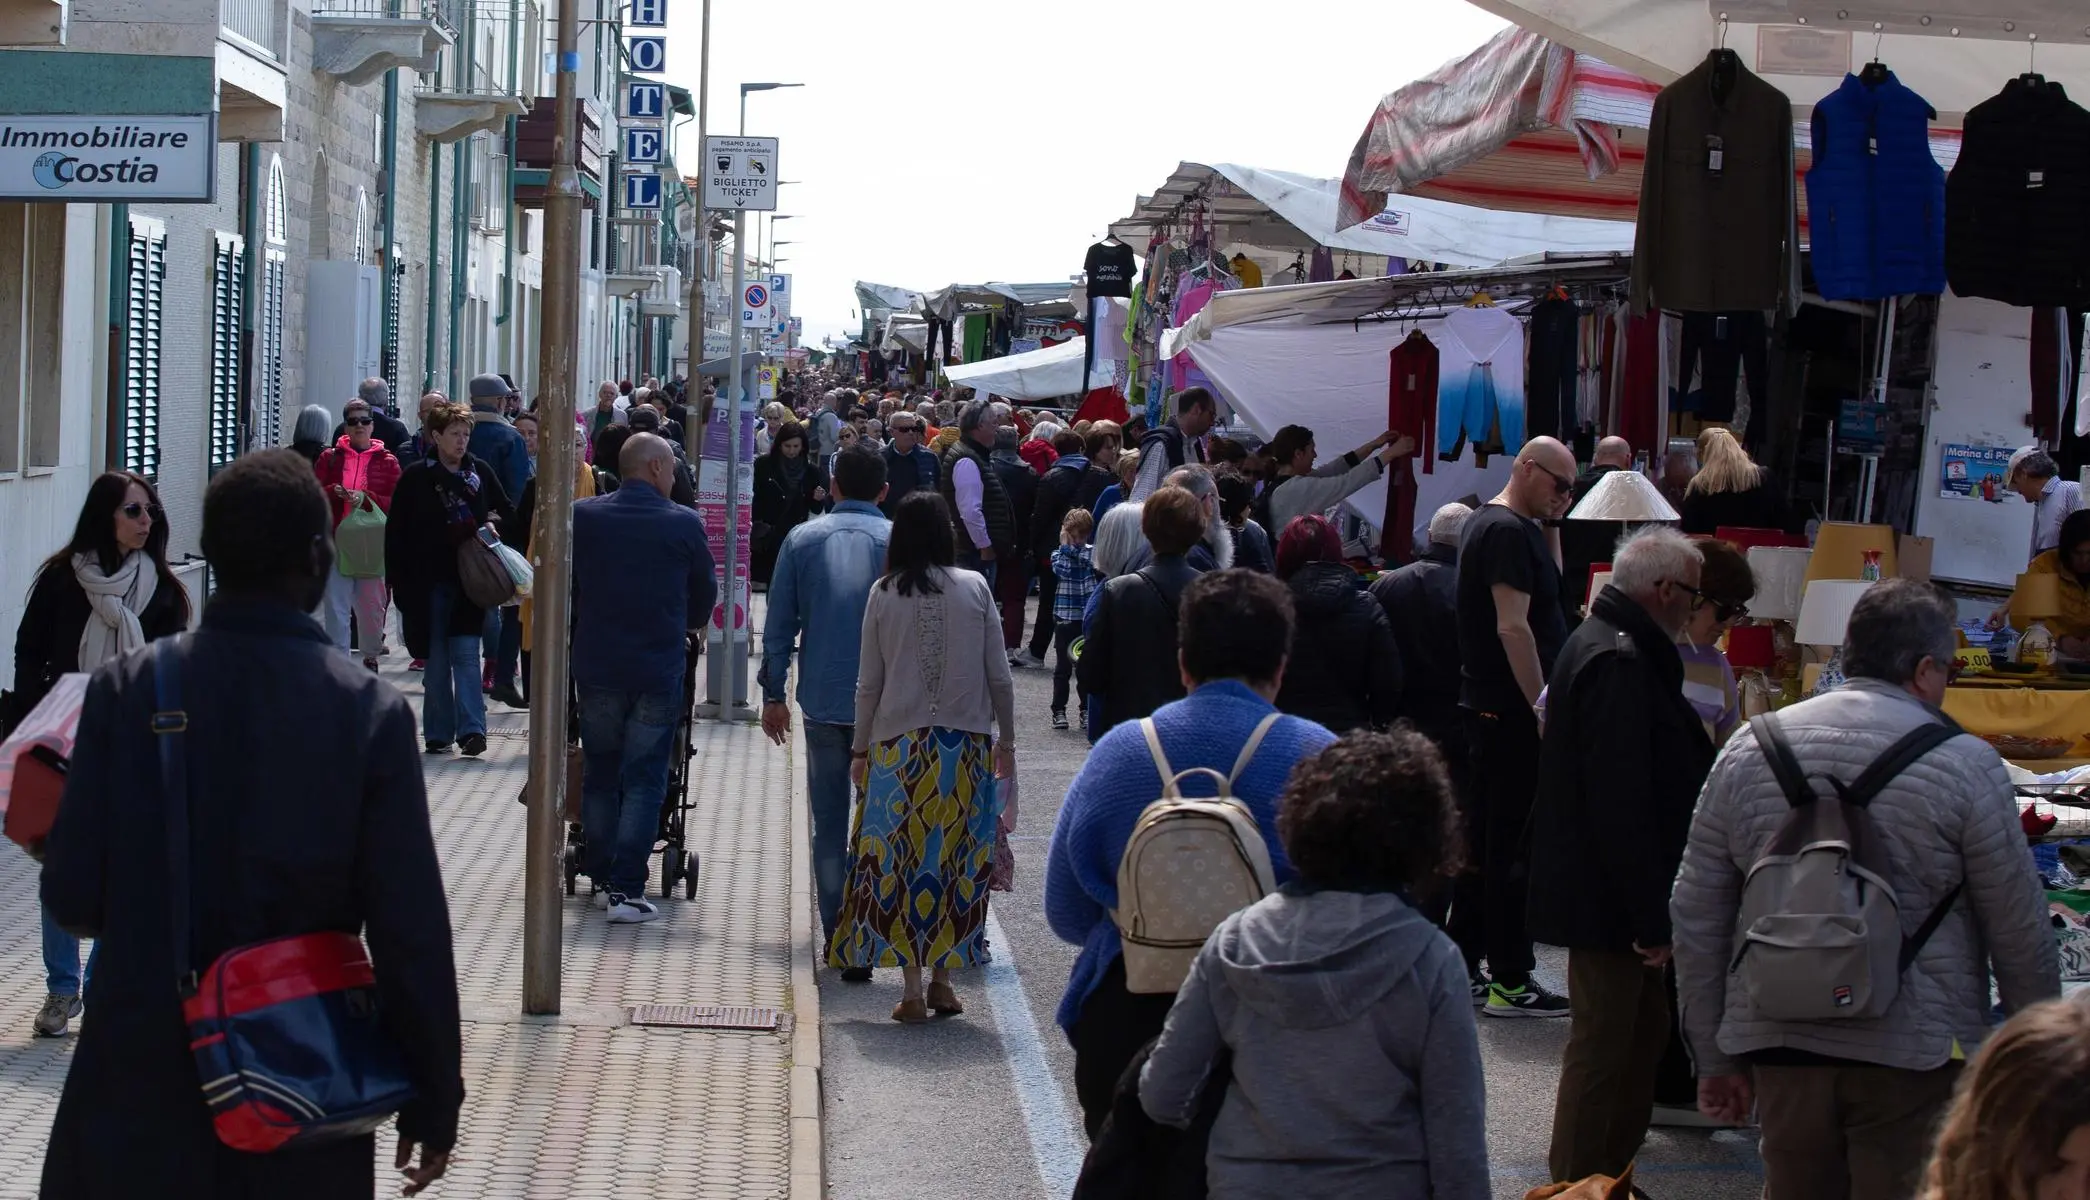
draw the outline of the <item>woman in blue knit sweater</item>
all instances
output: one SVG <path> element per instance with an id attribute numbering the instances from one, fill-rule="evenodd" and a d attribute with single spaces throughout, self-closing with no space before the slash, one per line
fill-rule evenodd
<path id="1" fill-rule="evenodd" d="M 1076 1051 L 1075 1084 L 1088 1133 L 1093 1139 L 1109 1111 L 1117 1082 L 1139 1048 L 1160 1033 L 1174 998 L 1173 994 L 1132 994 L 1125 987 L 1119 935 L 1111 919 L 1119 862 L 1142 811 L 1161 796 L 1162 783 L 1137 721 L 1115 727 L 1096 744 L 1067 794 L 1052 836 L 1044 883 L 1047 921 L 1059 937 L 1082 947 L 1056 1017 Z M 1189 695 L 1152 713 L 1167 759 L 1179 773 L 1207 767 L 1225 776 L 1256 726 L 1273 711 L 1294 629 L 1291 599 L 1285 587 L 1266 575 L 1238 569 L 1200 575 L 1184 591 L 1179 620 L 1181 667 Z M 1232 790 L 1252 810 L 1268 846 L 1278 883 L 1292 875 L 1277 835 L 1277 801 L 1295 764 L 1336 740 L 1318 724 L 1287 715 L 1272 727 Z M 1186 794 L 1211 795 L 1211 781 L 1185 780 Z"/>

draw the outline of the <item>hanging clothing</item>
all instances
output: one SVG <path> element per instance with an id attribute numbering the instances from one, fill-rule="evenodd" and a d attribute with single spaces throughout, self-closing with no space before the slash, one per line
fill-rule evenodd
<path id="1" fill-rule="evenodd" d="M 1812 163 L 1805 180 L 1810 217 L 1811 261 L 1818 292 L 1827 299 L 1870 300 L 1915 293 L 1935 294 L 1944 290 L 1945 174 L 1936 162 L 1929 145 L 1929 122 L 1936 116 L 1930 104 L 1887 71 L 1882 82 L 1870 84 L 1848 73 L 1838 89 L 1815 104 L 1812 115 Z"/>
<path id="2" fill-rule="evenodd" d="M 1326 282 L 1333 281 L 1335 273 L 1332 253 L 1326 246 L 1318 246 L 1312 253 L 1307 282 Z"/>
<path id="3" fill-rule="evenodd" d="M 1242 253 L 1236 253 L 1229 262 L 1230 269 L 1244 287 L 1254 288 L 1263 286 L 1263 274 L 1259 266 Z"/>
<path id="4" fill-rule="evenodd" d="M 1635 312 L 1658 308 L 1710 312 L 1776 308 L 1798 294 L 1791 101 L 1783 92 L 1746 69 L 1732 52 L 1715 51 L 1699 66 L 1660 92 L 1653 104 L 1638 212 L 1630 294 Z M 1724 95 L 1714 96 L 1715 66 L 1725 83 Z"/>
<path id="5" fill-rule="evenodd" d="M 1437 447 L 1440 457 L 1453 462 L 1466 442 L 1473 442 L 1477 463 L 1484 465 L 1488 454 L 1517 452 L 1525 441 L 1525 359 L 1522 324 L 1512 315 L 1491 305 L 1458 309 L 1442 319 L 1440 331 Z"/>
<path id="6" fill-rule="evenodd" d="M 1577 423 L 1579 388 L 1578 338 L 1580 307 L 1569 298 L 1548 296 L 1530 309 L 1527 383 L 1529 389 L 1528 434 L 1565 438 L 1571 435 Z"/>
<path id="7" fill-rule="evenodd" d="M 1440 357 L 1436 346 L 1417 330 L 1389 352 L 1388 428 L 1416 438 L 1417 454 L 1395 461 L 1388 483 L 1385 518 L 1381 524 L 1380 555 L 1389 563 L 1406 564 L 1413 556 L 1413 536 L 1418 485 L 1414 464 L 1420 459 L 1423 473 L 1434 473 L 1436 405 L 1439 386 Z"/>
<path id="8" fill-rule="evenodd" d="M 2030 348 L 2031 423 L 2034 438 L 2044 444 L 2055 444 L 2061 439 L 2061 417 L 2070 391 L 2069 384 L 2075 373 L 2075 343 L 2070 338 L 2070 313 L 2060 308 L 2034 308 L 2031 319 Z"/>
<path id="9" fill-rule="evenodd" d="M 1659 332 L 1662 318 L 1657 312 L 1626 316 L 1623 338 L 1624 360 L 1620 374 L 1617 418 L 1610 428 L 1611 432 L 1626 439 L 1631 446 L 1648 451 L 1652 457 L 1658 456 L 1662 445 L 1661 432 L 1665 424 L 1660 414 L 1661 373 Z"/>
<path id="10" fill-rule="evenodd" d="M 2090 112 L 2069 100 L 2061 84 L 2051 80 L 2035 86 L 2013 77 L 1999 94 L 1966 112 L 1961 153 L 1946 181 L 1945 268 L 1952 291 L 1962 296 L 1986 298 L 2017 306 L 2085 307 L 2090 304 L 2090 222 L 2083 217 L 2090 200 Z"/>
<path id="11" fill-rule="evenodd" d="M 1735 420 L 1738 371 L 1746 369 L 1752 411 L 1761 410 L 1766 403 L 1768 331 L 1763 312 L 1749 310 L 1723 313 L 1686 312 L 1681 316 L 1681 359 L 1678 378 L 1689 381 L 1695 367 L 1701 386 L 1695 408 L 1700 421 L 1726 423 Z"/>
<path id="12" fill-rule="evenodd" d="M 1087 277 L 1087 294 L 1091 297 L 1129 297 L 1136 276 L 1137 260 L 1130 246 L 1114 241 L 1103 241 L 1090 246 L 1084 261 L 1084 272 Z"/>

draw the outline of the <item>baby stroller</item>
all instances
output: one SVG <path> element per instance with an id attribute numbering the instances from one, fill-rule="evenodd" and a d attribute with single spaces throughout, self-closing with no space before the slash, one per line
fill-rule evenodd
<path id="1" fill-rule="evenodd" d="M 659 896 L 671 898 L 679 882 L 686 900 L 694 900 L 699 882 L 700 856 L 686 845 L 686 814 L 692 806 L 689 795 L 690 775 L 689 766 L 694 757 L 693 730 L 696 680 L 703 644 L 700 633 L 685 636 L 684 703 L 671 741 L 668 780 L 661 806 L 654 851 L 661 856 Z M 568 895 L 576 895 L 586 856 L 585 831 L 578 817 L 579 805 L 570 805 L 564 868 Z M 601 883 L 591 878 L 590 896 L 601 890 Z"/>

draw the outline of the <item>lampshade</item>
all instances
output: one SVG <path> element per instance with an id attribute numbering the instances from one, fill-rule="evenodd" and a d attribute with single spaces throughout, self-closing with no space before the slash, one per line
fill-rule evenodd
<path id="1" fill-rule="evenodd" d="M 1776 659 L 1772 627 L 1768 623 L 1736 626 L 1727 633 L 1726 655 L 1731 666 L 1738 670 L 1751 669 L 1766 670 L 1773 666 Z"/>
<path id="2" fill-rule="evenodd" d="M 1881 578 L 1892 578 L 1898 574 L 1897 540 L 1894 528 L 1884 525 L 1864 525 L 1846 522 L 1828 522 L 1820 526 L 1806 576 L 1808 582 L 1825 579 L 1857 580 L 1863 571 L 1865 551 L 1879 551 Z"/>
<path id="3" fill-rule="evenodd" d="M 1750 603 L 1751 614 L 1759 619 L 1792 621 L 1798 617 L 1809 562 L 1813 552 L 1807 549 L 1758 546 L 1747 550 L 1747 561 L 1755 581 L 1755 594 Z"/>
<path id="4" fill-rule="evenodd" d="M 1653 482 L 1635 470 L 1615 470 L 1605 474 L 1568 515 L 1568 519 L 1637 522 L 1659 522 L 1676 521 L 1681 518 Z"/>
<path id="5" fill-rule="evenodd" d="M 2018 575 L 2010 606 L 2013 624 L 2022 630 L 2033 620 L 2053 618 L 2062 615 L 2062 598 L 2059 575 L 2050 573 L 2023 573 Z"/>
<path id="6" fill-rule="evenodd" d="M 1861 596 L 1874 585 L 1874 581 L 1820 579 L 1807 584 L 1798 616 L 1795 638 L 1800 644 L 1839 647 L 1843 644 L 1852 611 Z"/>

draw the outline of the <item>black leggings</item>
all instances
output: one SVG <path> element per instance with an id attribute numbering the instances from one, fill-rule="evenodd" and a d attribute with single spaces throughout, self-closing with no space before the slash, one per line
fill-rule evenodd
<path id="1" fill-rule="evenodd" d="M 1070 643 L 1081 634 L 1081 622 L 1077 621 L 1056 622 L 1053 641 L 1057 651 L 1053 680 L 1051 708 L 1054 713 L 1066 711 L 1075 664 L 1070 651 Z M 1086 713 L 1087 694 L 1083 691 L 1078 693 L 1081 704 L 1080 711 Z"/>
<path id="2" fill-rule="evenodd" d="M 1133 994 L 1126 990 L 1122 958 L 1114 958 L 1092 993 L 1087 998 L 1069 1035 L 1075 1052 L 1075 1087 L 1086 1131 L 1092 1142 L 1110 1113 L 1119 1081 L 1134 1057 L 1146 1043 L 1160 1034 L 1176 997 L 1173 993 Z"/>

